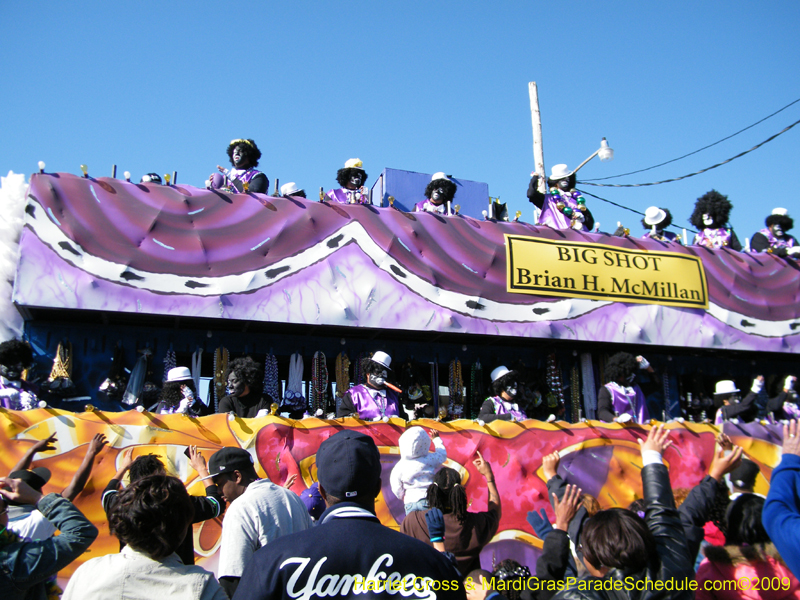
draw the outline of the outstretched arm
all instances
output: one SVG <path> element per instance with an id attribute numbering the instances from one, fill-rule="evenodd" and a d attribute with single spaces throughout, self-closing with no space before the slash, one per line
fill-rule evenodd
<path id="1" fill-rule="evenodd" d="M 484 460 L 480 452 L 477 452 L 477 457 L 473 462 L 480 474 L 485 478 L 487 485 L 489 495 L 488 500 L 488 510 L 491 512 L 496 512 L 498 516 L 498 522 L 502 515 L 502 509 L 501 500 L 496 486 L 495 479 L 491 466 L 488 462 Z"/>
<path id="2" fill-rule="evenodd" d="M 8 473 L 12 473 L 16 471 L 29 469 L 32 461 L 35 454 L 46 451 L 51 451 L 55 449 L 55 443 L 57 443 L 56 435 L 55 433 L 45 439 L 38 441 L 31 445 L 30 447 L 19 461 L 14 466 Z"/>
<path id="3" fill-rule="evenodd" d="M 62 496 L 72 502 L 83 490 L 91 473 L 95 458 L 107 443 L 107 441 L 104 434 L 96 434 L 89 444 L 83 461 L 73 477 L 72 482 L 63 490 Z"/>

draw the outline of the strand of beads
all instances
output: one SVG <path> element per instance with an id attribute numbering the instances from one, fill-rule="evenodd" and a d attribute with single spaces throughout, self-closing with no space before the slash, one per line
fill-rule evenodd
<path id="1" fill-rule="evenodd" d="M 464 387 L 463 383 L 461 363 L 459 359 L 455 359 L 449 363 L 449 406 L 448 410 L 450 415 L 454 417 L 462 415 L 464 410 L 463 403 L 463 391 Z"/>
<path id="2" fill-rule="evenodd" d="M 263 392 L 267 394 L 275 401 L 280 400 L 279 380 L 279 376 L 277 359 L 274 354 L 267 354 L 265 358 L 265 369 L 263 387 Z"/>
<path id="3" fill-rule="evenodd" d="M 226 394 L 226 373 L 228 368 L 229 356 L 228 349 L 221 347 L 216 349 L 214 357 L 214 394 L 215 412 L 217 412 L 219 407 L 219 402 Z"/>
<path id="4" fill-rule="evenodd" d="M 167 376 L 169 371 L 177 366 L 176 353 L 171 347 L 167 352 L 164 359 L 164 375 L 162 381 L 166 381 Z"/>
<path id="5" fill-rule="evenodd" d="M 571 373 L 571 422 L 578 422 L 580 413 L 581 403 L 580 378 L 580 371 L 577 362 L 573 367 Z"/>
<path id="6" fill-rule="evenodd" d="M 312 382 L 309 402 L 312 415 L 316 415 L 319 410 L 325 411 L 326 392 L 328 384 L 328 372 L 325 354 L 319 351 L 314 354 L 312 361 Z"/>

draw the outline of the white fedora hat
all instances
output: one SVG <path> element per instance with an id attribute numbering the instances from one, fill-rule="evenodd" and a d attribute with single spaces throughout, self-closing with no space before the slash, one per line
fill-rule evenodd
<path id="1" fill-rule="evenodd" d="M 646 209 L 645 214 L 644 220 L 647 225 L 656 225 L 665 220 L 667 215 L 665 211 L 657 206 L 652 206 Z"/>
<path id="2" fill-rule="evenodd" d="M 167 382 L 174 382 L 181 381 L 192 380 L 191 371 L 186 367 L 176 367 L 169 370 L 167 376 Z"/>
<path id="3" fill-rule="evenodd" d="M 391 363 L 392 359 L 388 354 L 382 351 L 376 351 L 371 358 L 372 361 L 377 363 L 387 368 L 387 369 L 391 369 Z"/>
<path id="4" fill-rule="evenodd" d="M 289 182 L 282 185 L 280 189 L 281 196 L 287 196 L 292 195 L 300 191 L 303 191 L 302 188 L 298 188 L 295 182 Z"/>
<path id="5" fill-rule="evenodd" d="M 345 168 L 352 168 L 363 169 L 363 162 L 358 158 L 351 158 L 345 162 Z"/>
<path id="6" fill-rule="evenodd" d="M 492 382 L 494 382 L 505 375 L 511 371 L 504 366 L 500 366 L 496 368 L 491 372 L 491 378 Z"/>
<path id="7" fill-rule="evenodd" d="M 432 175 L 431 181 L 435 181 L 439 179 L 443 179 L 449 181 L 450 181 L 450 178 L 443 172 L 437 172 Z"/>
<path id="8" fill-rule="evenodd" d="M 556 164 L 551 167 L 551 172 L 550 179 L 554 180 L 558 180 L 569 177 L 572 173 L 568 169 L 567 164 Z"/>
<path id="9" fill-rule="evenodd" d="M 732 380 L 722 380 L 716 383 L 715 391 L 715 395 L 735 393 L 740 391 Z"/>

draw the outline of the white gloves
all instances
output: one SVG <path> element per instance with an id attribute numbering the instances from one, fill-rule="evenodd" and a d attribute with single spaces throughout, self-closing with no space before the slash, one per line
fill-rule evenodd
<path id="1" fill-rule="evenodd" d="M 764 381 L 758 378 L 754 379 L 753 384 L 751 388 L 751 391 L 756 394 L 760 393 L 763 389 Z"/>
<path id="2" fill-rule="evenodd" d="M 648 360 L 642 356 L 636 356 L 637 360 L 639 363 L 639 368 L 643 370 L 647 369 L 651 366 Z"/>
<path id="3" fill-rule="evenodd" d="M 796 379 L 796 377 L 792 376 L 787 376 L 783 388 L 785 391 L 789 391 L 793 390 L 795 385 Z"/>
<path id="4" fill-rule="evenodd" d="M 615 418 L 615 422 L 620 423 L 626 423 L 632 420 L 632 415 L 628 413 L 625 413 Z"/>
<path id="5" fill-rule="evenodd" d="M 794 255 L 800 254 L 800 246 L 793 246 L 789 248 L 787 248 L 787 255 L 792 256 L 796 256 Z"/>

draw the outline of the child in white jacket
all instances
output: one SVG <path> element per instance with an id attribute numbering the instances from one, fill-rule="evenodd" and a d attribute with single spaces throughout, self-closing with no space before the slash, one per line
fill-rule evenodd
<path id="1" fill-rule="evenodd" d="M 414 426 L 405 431 L 399 438 L 399 446 L 401 458 L 392 470 L 390 478 L 391 488 L 394 494 L 404 503 L 406 515 L 415 510 L 424 510 L 428 508 L 426 498 L 428 486 L 433 482 L 433 478 L 437 469 L 447 458 L 446 449 L 437 431 L 431 429 L 429 434 L 422 427 Z M 435 451 L 429 452 L 431 441 L 432 437 Z"/>

